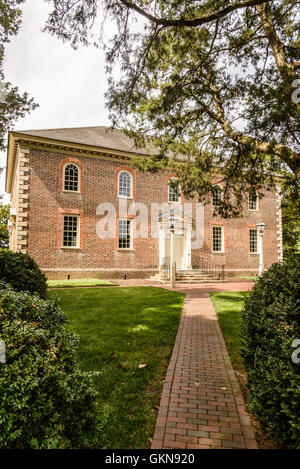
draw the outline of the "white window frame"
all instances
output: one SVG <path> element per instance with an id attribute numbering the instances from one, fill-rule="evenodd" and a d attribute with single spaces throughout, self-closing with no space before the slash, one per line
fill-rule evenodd
<path id="1" fill-rule="evenodd" d="M 80 247 L 80 214 L 64 213 L 62 215 L 62 238 L 61 245 L 62 249 L 79 249 Z M 65 225 L 64 220 L 66 216 L 77 218 L 77 232 L 76 245 L 74 246 L 65 246 L 64 243 L 64 227 Z"/>
<path id="2" fill-rule="evenodd" d="M 224 243 L 224 227 L 223 225 L 219 225 L 216 224 L 212 225 L 212 252 L 215 253 L 223 253 L 225 252 Z M 214 237 L 213 233 L 214 231 L 214 227 L 221 228 L 221 250 L 214 250 Z"/>
<path id="3" fill-rule="evenodd" d="M 133 250 L 133 220 L 129 218 L 121 217 L 119 219 L 118 217 L 117 234 L 117 249 L 123 251 L 128 251 Z M 119 222 L 122 221 L 130 222 L 130 247 L 120 247 L 119 244 Z"/>
<path id="4" fill-rule="evenodd" d="M 223 187 L 219 184 L 213 184 L 211 195 L 212 197 L 212 206 L 216 208 L 220 206 L 222 204 L 223 198 Z M 221 194 L 220 203 L 219 205 L 215 205 L 214 202 L 214 194 L 213 196 L 214 189 L 218 189 L 218 190 Z"/>
<path id="5" fill-rule="evenodd" d="M 253 211 L 255 212 L 259 211 L 259 199 L 257 191 L 253 190 L 248 193 L 248 209 L 249 211 Z M 256 197 L 256 208 L 250 208 L 250 197 L 252 193 L 255 193 Z M 251 202 L 253 203 L 252 200 Z"/>
<path id="6" fill-rule="evenodd" d="M 181 204 L 181 189 L 180 185 L 176 186 L 178 187 L 178 201 L 170 200 L 170 190 L 171 188 L 170 181 L 174 181 L 179 179 L 175 177 L 171 177 L 168 181 L 168 203 L 173 204 Z"/>
<path id="7" fill-rule="evenodd" d="M 259 254 L 258 245 L 258 230 L 255 228 L 249 228 L 249 250 L 250 254 Z M 256 233 L 256 251 L 251 251 L 251 237 L 250 233 L 251 231 L 255 231 Z"/>
<path id="8" fill-rule="evenodd" d="M 133 177 L 131 173 L 127 170 L 121 170 L 118 174 L 118 198 L 132 199 L 133 197 Z M 120 177 L 122 173 L 126 173 L 129 175 L 130 181 L 130 194 L 129 196 L 125 195 L 121 195 L 120 192 Z"/>
<path id="9" fill-rule="evenodd" d="M 65 163 L 63 167 L 63 182 L 62 191 L 64 192 L 75 193 L 79 193 L 81 192 L 80 187 L 81 189 L 81 170 L 79 166 L 74 162 L 70 161 L 66 163 Z M 69 165 L 75 165 L 78 171 L 78 189 L 76 190 L 65 189 L 65 175 L 66 167 Z"/>

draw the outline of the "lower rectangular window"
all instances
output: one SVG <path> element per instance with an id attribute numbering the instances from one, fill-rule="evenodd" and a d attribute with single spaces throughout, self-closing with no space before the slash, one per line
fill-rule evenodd
<path id="1" fill-rule="evenodd" d="M 63 244 L 62 242 L 63 247 L 79 247 L 79 215 L 63 215 Z"/>
<path id="2" fill-rule="evenodd" d="M 250 253 L 257 253 L 258 251 L 257 234 L 257 229 L 250 229 L 249 232 L 250 251 Z"/>
<path id="3" fill-rule="evenodd" d="M 223 230 L 222 226 L 214 226 L 212 227 L 213 245 L 213 252 L 223 252 L 224 248 L 223 237 Z"/>
<path id="4" fill-rule="evenodd" d="M 132 249 L 132 221 L 127 219 L 119 219 L 118 222 L 118 249 Z"/>

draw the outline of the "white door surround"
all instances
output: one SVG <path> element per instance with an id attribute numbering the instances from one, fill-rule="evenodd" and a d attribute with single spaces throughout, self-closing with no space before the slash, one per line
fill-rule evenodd
<path id="1" fill-rule="evenodd" d="M 181 210 L 173 209 L 175 218 L 174 247 L 175 260 L 177 269 L 183 269 L 187 270 L 192 268 L 191 261 L 191 246 L 192 224 L 192 220 L 186 216 L 182 216 Z M 162 214 L 159 219 L 159 267 L 161 272 L 164 258 L 171 258 L 170 249 L 170 209 L 168 211 Z"/>

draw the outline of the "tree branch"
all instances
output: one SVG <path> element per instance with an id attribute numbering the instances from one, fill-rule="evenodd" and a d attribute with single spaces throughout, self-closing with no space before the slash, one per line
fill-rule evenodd
<path id="1" fill-rule="evenodd" d="M 226 16 L 230 13 L 236 10 L 253 6 L 261 5 L 269 2 L 271 0 L 248 0 L 230 5 L 221 10 L 217 12 L 206 15 L 202 17 L 189 20 L 189 19 L 182 18 L 173 20 L 169 19 L 162 18 L 158 18 L 151 14 L 147 12 L 129 0 L 120 0 L 121 3 L 128 8 L 132 9 L 146 18 L 150 21 L 158 25 L 169 26 L 199 26 L 216 20 L 220 20 L 221 18 Z"/>
<path id="2" fill-rule="evenodd" d="M 269 4 L 265 4 L 261 5 L 257 5 L 256 8 L 259 13 L 261 20 L 262 26 L 272 48 L 276 63 L 282 78 L 285 81 L 292 81 L 295 77 L 295 65 L 298 63 L 290 64 L 287 60 L 283 44 L 278 36 L 273 23 L 270 16 L 270 9 Z"/>
<path id="3" fill-rule="evenodd" d="M 217 112 L 214 112 L 212 109 L 205 107 L 206 113 L 220 124 L 227 137 L 239 144 L 242 145 L 248 146 L 259 152 L 266 154 L 273 154 L 281 158 L 285 162 L 298 178 L 300 178 L 300 155 L 285 145 L 277 143 L 266 142 L 234 130 L 226 119 L 223 105 L 219 90 L 207 77 L 209 86 L 212 92 L 216 106 Z"/>

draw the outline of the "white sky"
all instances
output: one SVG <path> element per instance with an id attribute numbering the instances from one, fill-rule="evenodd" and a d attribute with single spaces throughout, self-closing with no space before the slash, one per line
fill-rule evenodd
<path id="1" fill-rule="evenodd" d="M 14 129 L 18 130 L 86 126 L 109 125 L 108 112 L 105 106 L 104 94 L 107 88 L 107 81 L 105 75 L 105 63 L 103 51 L 92 46 L 74 51 L 69 43 L 65 43 L 46 33 L 41 32 L 50 10 L 49 4 L 39 0 L 28 0 L 23 7 L 23 22 L 18 33 L 6 47 L 5 72 L 5 80 L 10 82 L 22 92 L 27 91 L 40 106 L 26 117 L 15 123 Z M 1 173 L 0 180 L 0 194 L 4 194 L 5 186 L 5 172 Z M 0 156 L 0 166 L 4 167 L 6 160 L 6 154 L 2 152 Z M 6 196 L 4 202 L 8 202 L 10 198 Z"/>

